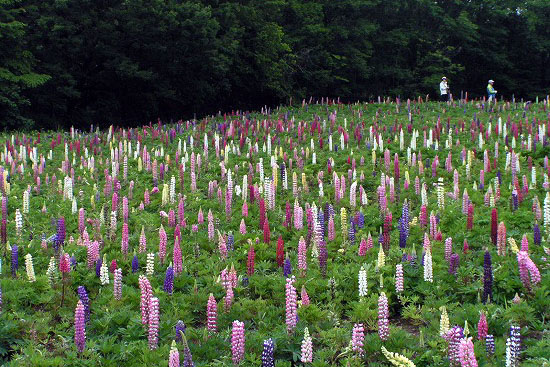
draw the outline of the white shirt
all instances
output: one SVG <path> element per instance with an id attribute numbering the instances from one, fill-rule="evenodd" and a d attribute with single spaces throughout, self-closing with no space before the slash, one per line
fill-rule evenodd
<path id="1" fill-rule="evenodd" d="M 442 80 L 440 84 L 440 89 L 441 95 L 447 94 L 448 84 L 446 80 Z"/>

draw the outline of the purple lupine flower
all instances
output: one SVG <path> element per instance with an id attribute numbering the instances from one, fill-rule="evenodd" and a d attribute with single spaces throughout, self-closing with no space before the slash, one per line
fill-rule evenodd
<path id="1" fill-rule="evenodd" d="M 541 243 L 541 236 L 540 229 L 538 223 L 535 223 L 534 226 L 533 230 L 534 244 L 536 245 L 540 245 Z"/>
<path id="2" fill-rule="evenodd" d="M 453 253 L 450 258 L 449 265 L 449 274 L 456 275 L 457 270 L 459 265 L 460 258 L 458 254 L 457 253 Z"/>
<path id="3" fill-rule="evenodd" d="M 494 355 L 495 351 L 495 346 L 494 337 L 492 334 L 488 334 L 485 338 L 486 350 L 487 355 L 490 356 Z"/>
<path id="4" fill-rule="evenodd" d="M 227 237 L 226 246 L 227 246 L 227 250 L 232 251 L 234 250 L 234 235 L 231 233 L 229 233 Z"/>
<path id="5" fill-rule="evenodd" d="M 134 256 L 132 260 L 132 273 L 136 273 L 138 271 L 139 267 L 139 261 L 137 255 L 138 254 L 134 254 Z"/>
<path id="6" fill-rule="evenodd" d="M 464 336 L 463 329 L 458 326 L 453 326 L 447 333 L 442 336 L 449 342 L 448 351 L 448 356 L 451 364 L 455 365 L 460 363 L 459 356 L 459 351 L 460 341 Z"/>
<path id="7" fill-rule="evenodd" d="M 350 224 L 348 232 L 348 238 L 352 246 L 353 245 L 355 244 L 355 223 L 352 221 L 350 221 Z"/>
<path id="8" fill-rule="evenodd" d="M 324 276 L 322 277 L 326 276 L 327 266 L 328 253 L 326 243 L 325 241 L 320 241 L 319 246 L 319 264 L 321 272 L 321 273 Z"/>
<path id="9" fill-rule="evenodd" d="M 16 245 L 12 245 L 12 257 L 11 268 L 12 276 L 15 277 L 16 277 L 16 273 L 18 269 L 18 246 Z"/>
<path id="10" fill-rule="evenodd" d="M 487 249 L 484 256 L 484 286 L 482 298 L 482 302 L 485 304 L 487 300 L 493 298 L 492 291 L 493 278 L 492 269 L 492 264 L 491 255 Z"/>
<path id="11" fill-rule="evenodd" d="M 284 277 L 286 278 L 290 276 L 292 273 L 292 268 L 290 260 L 288 256 L 287 256 L 285 260 L 285 262 L 283 268 Z"/>
<path id="12" fill-rule="evenodd" d="M 406 228 L 404 223 L 403 216 L 399 221 L 399 233 L 400 231 L 399 240 L 399 244 L 400 248 L 404 249 L 406 246 L 407 237 Z"/>
<path id="13" fill-rule="evenodd" d="M 186 330 L 186 325 L 180 320 L 179 319 L 175 326 L 175 332 L 176 334 L 175 339 L 177 342 L 181 342 L 183 341 L 182 337 L 183 333 L 184 335 Z"/>
<path id="14" fill-rule="evenodd" d="M 101 258 L 96 261 L 96 275 L 99 279 L 100 276 L 100 273 L 102 264 L 102 260 Z"/>
<path id="15" fill-rule="evenodd" d="M 57 224 L 57 235 L 55 243 L 55 250 L 57 254 L 58 252 L 60 247 L 64 244 L 66 235 L 66 232 L 65 219 L 62 217 L 58 219 Z"/>
<path id="16" fill-rule="evenodd" d="M 72 255 L 69 260 L 70 260 L 70 265 L 73 269 L 76 268 L 76 263 L 77 265 L 76 258 L 74 255 Z"/>
<path id="17" fill-rule="evenodd" d="M 273 340 L 271 337 L 270 339 L 264 340 L 263 347 L 262 358 L 261 356 L 262 362 L 262 367 L 273 367 L 275 366 L 274 361 L 274 345 Z"/>
<path id="18" fill-rule="evenodd" d="M 324 212 L 320 210 L 319 210 L 317 219 L 319 224 L 319 228 L 321 229 L 322 239 L 326 238 L 325 237 L 325 228 Z"/>
<path id="19" fill-rule="evenodd" d="M 247 287 L 249 284 L 249 278 L 245 276 L 242 279 L 242 285 L 243 287 Z"/>
<path id="20" fill-rule="evenodd" d="M 169 266 L 166 271 L 165 279 L 164 284 L 164 291 L 172 296 L 173 292 L 174 271 L 172 266 Z"/>
<path id="21" fill-rule="evenodd" d="M 84 308 L 85 319 L 86 323 L 90 321 L 90 315 L 89 298 L 86 290 L 84 286 L 78 286 L 77 291 L 79 298 L 82 303 Z"/>

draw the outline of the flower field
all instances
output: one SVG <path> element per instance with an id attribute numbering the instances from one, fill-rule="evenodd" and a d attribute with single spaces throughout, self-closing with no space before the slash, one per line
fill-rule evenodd
<path id="1" fill-rule="evenodd" d="M 0 362 L 10 366 L 378 366 L 550 366 L 550 214 L 550 108 L 548 100 L 533 103 L 454 100 L 450 105 L 419 100 L 346 104 L 324 99 L 252 113 L 235 112 L 174 124 L 154 123 L 137 128 L 118 128 L 0 134 L 1 249 L 0 278 Z"/>

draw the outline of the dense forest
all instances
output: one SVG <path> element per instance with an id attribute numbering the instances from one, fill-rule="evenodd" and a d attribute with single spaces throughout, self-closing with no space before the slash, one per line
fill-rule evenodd
<path id="1" fill-rule="evenodd" d="M 237 108 L 254 108 L 316 96 L 339 97 L 343 100 L 372 99 L 380 95 L 408 97 L 438 93 L 438 84 L 442 75 L 449 77 L 452 94 L 468 91 L 472 98 L 483 96 L 488 78 L 494 79 L 499 96 L 529 98 L 548 94 L 550 85 L 550 2 L 546 0 L 511 1 L 507 0 L 409 0 L 395 1 L 373 0 L 242 0 L 238 1 L 116 0 L 0 0 L 0 125 L 4 128 L 51 128 L 108 124 L 129 125 L 160 119 L 170 120 Z"/>

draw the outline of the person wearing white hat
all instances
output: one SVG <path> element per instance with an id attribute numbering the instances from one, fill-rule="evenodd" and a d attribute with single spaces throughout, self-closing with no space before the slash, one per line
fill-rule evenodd
<path id="1" fill-rule="evenodd" d="M 494 100 L 497 93 L 493 86 L 494 82 L 494 80 L 490 79 L 488 82 L 487 89 L 488 97 L 488 101 L 491 102 Z"/>
<path id="2" fill-rule="evenodd" d="M 449 88 L 446 76 L 442 77 L 442 81 L 440 83 L 440 87 L 441 101 L 445 102 L 449 100 Z"/>

